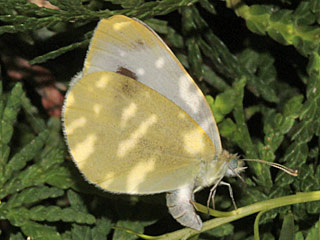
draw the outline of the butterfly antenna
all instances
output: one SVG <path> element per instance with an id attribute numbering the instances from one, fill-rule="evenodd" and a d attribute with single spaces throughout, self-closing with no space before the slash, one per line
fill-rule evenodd
<path id="1" fill-rule="evenodd" d="M 298 176 L 298 170 L 296 170 L 289 168 L 277 163 L 274 163 L 263 160 L 257 159 L 240 159 L 244 161 L 257 162 L 263 163 L 268 165 L 279 169 L 290 175 L 294 176 Z"/>

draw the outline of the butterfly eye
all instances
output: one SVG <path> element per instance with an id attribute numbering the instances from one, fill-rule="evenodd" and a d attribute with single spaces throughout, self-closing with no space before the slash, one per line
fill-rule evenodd
<path id="1" fill-rule="evenodd" d="M 236 170 L 234 169 L 238 168 L 238 158 L 236 158 L 232 159 L 229 163 L 229 168 L 232 170 Z"/>

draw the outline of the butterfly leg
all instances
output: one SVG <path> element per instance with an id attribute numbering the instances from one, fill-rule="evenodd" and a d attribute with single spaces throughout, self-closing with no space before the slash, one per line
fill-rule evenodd
<path id="1" fill-rule="evenodd" d="M 214 185 L 210 190 L 210 192 L 207 202 L 207 206 L 208 212 L 209 214 L 210 200 L 212 201 L 213 210 L 215 207 L 214 199 L 216 192 L 216 190 L 222 179 L 221 177 Z"/>
<path id="2" fill-rule="evenodd" d="M 215 209 L 215 201 L 214 200 L 216 192 L 216 189 L 213 190 L 215 191 L 213 191 L 211 196 L 212 208 Z M 210 201 L 210 195 L 208 200 L 207 203 L 208 215 L 209 213 L 209 209 L 210 205 L 209 207 Z"/>
<path id="3" fill-rule="evenodd" d="M 234 206 L 235 209 L 237 209 L 237 207 L 234 199 L 233 192 L 231 185 L 229 183 L 221 181 L 220 184 L 223 185 L 227 186 L 229 190 L 230 197 Z"/>

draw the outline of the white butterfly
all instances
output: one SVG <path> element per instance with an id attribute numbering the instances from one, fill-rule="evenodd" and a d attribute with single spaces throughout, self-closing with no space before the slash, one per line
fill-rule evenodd
<path id="1" fill-rule="evenodd" d="M 234 176 L 244 169 L 240 166 L 236 156 L 222 149 L 219 132 L 210 108 L 201 91 L 168 47 L 154 31 L 141 21 L 118 15 L 100 21 L 94 33 L 82 72 L 75 77 L 67 94 L 63 111 L 64 132 L 72 158 L 86 179 L 107 191 L 118 193 L 137 194 L 150 194 L 167 192 L 167 205 L 172 216 L 183 225 L 200 230 L 203 224 L 191 203 L 194 199 L 194 193 L 205 187 L 212 186 L 211 195 L 214 195 L 217 186 L 224 176 Z"/>

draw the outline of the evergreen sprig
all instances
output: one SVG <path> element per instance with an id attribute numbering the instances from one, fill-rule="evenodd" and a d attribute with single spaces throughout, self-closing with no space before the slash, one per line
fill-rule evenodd
<path id="1" fill-rule="evenodd" d="M 320 20 L 320 5 L 318 0 L 292 1 L 282 1 L 262 4 L 257 1 L 252 5 L 240 0 L 215 1 L 203 0 L 167 0 L 161 1 L 123 0 L 49 0 L 54 8 L 41 7 L 24 0 L 0 1 L 0 44 L 4 78 L 0 82 L 0 201 L 1 239 L 87 239 L 185 239 L 260 239 L 318 239 L 320 206 L 319 201 L 320 170 L 319 163 L 320 135 L 320 56 L 319 52 Z M 88 184 L 71 161 L 62 136 L 60 119 L 48 117 L 41 108 L 38 94 L 45 83 L 23 78 L 22 84 L 10 81 L 12 70 L 3 57 L 11 54 L 26 57 L 31 65 L 43 63 L 55 73 L 57 80 L 49 83 L 61 90 L 62 82 L 66 87 L 69 80 L 82 66 L 77 60 L 85 57 L 82 49 L 86 49 L 92 35 L 95 22 L 100 18 L 107 18 L 116 14 L 140 18 L 161 35 L 202 89 L 213 112 L 218 125 L 225 149 L 239 153 L 244 158 L 257 158 L 272 162 L 278 162 L 299 171 L 298 177 L 293 177 L 264 165 L 250 162 L 244 177 L 246 185 L 235 179 L 228 179 L 234 188 L 235 197 L 239 210 L 233 210 L 229 196 L 219 189 L 216 198 L 216 206 L 226 212 L 210 210 L 210 215 L 217 217 L 205 222 L 201 233 L 186 228 L 177 230 L 180 226 L 168 215 L 163 196 L 125 196 L 106 193 Z M 207 197 L 207 192 L 197 194 L 197 201 L 204 203 Z M 204 219 L 208 217 L 206 208 L 196 203 Z M 258 212 L 255 220 L 244 217 Z M 239 33 L 236 28 L 240 28 L 245 34 Z M 227 23 L 232 18 L 232 24 Z"/>
<path id="2" fill-rule="evenodd" d="M 2 220 L 6 219 L 12 226 L 19 227 L 26 236 L 36 237 L 36 239 L 66 239 L 59 234 L 54 226 L 50 226 L 46 224 L 40 224 L 36 222 L 71 222 L 74 224 L 91 224 L 95 223 L 95 217 L 88 213 L 76 209 L 72 207 L 60 207 L 53 203 L 65 195 L 64 188 L 70 187 L 70 185 L 64 186 L 54 183 L 59 182 L 69 183 L 70 173 L 64 176 L 60 173 L 67 171 L 62 165 L 64 152 L 61 148 L 57 148 L 47 140 L 51 138 L 49 129 L 43 129 L 39 134 L 35 134 L 34 138 L 26 145 L 19 149 L 11 149 L 11 142 L 14 135 L 18 115 L 21 111 L 23 104 L 26 107 L 32 107 L 29 101 L 26 97 L 21 84 L 17 83 L 8 95 L 1 95 L 1 155 L 0 194 L 1 203 L 0 206 L 0 217 Z M 51 205 L 47 203 L 54 200 Z"/>

